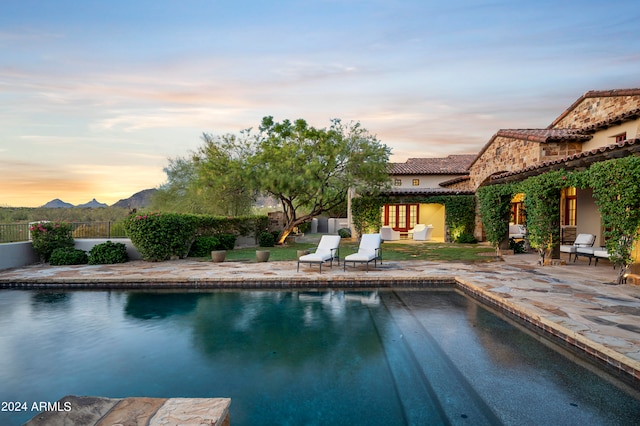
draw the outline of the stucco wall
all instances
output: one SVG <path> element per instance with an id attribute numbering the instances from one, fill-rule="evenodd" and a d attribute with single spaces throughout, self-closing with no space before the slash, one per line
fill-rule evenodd
<path id="1" fill-rule="evenodd" d="M 446 175 L 393 175 L 391 178 L 391 187 L 395 189 L 418 188 L 439 188 L 441 182 L 453 179 L 465 175 Z M 419 179 L 419 185 L 415 186 L 413 184 L 413 179 Z M 401 185 L 398 186 L 394 183 L 396 179 L 401 180 Z"/>
<path id="2" fill-rule="evenodd" d="M 598 247 L 604 244 L 604 241 L 601 234 L 601 224 L 600 215 L 593 199 L 593 194 L 591 189 L 578 189 L 577 192 L 576 228 L 576 234 L 585 233 L 596 235 L 596 240 L 593 247 Z"/>
<path id="3" fill-rule="evenodd" d="M 582 147 L 583 151 L 589 151 L 596 148 L 610 145 L 615 143 L 615 136 L 625 132 L 628 139 L 640 138 L 640 118 L 632 121 L 627 122 L 604 129 L 594 133 L 592 139 L 583 143 Z"/>
<path id="4" fill-rule="evenodd" d="M 418 223 L 426 225 L 433 225 L 433 230 L 431 235 L 432 239 L 444 240 L 445 234 L 445 208 L 443 205 L 430 203 L 431 204 L 420 204 L 419 211 Z"/>
<path id="5" fill-rule="evenodd" d="M 24 266 L 39 262 L 39 257 L 34 250 L 31 241 L 23 242 L 6 243 L 0 244 L 0 270 Z"/>

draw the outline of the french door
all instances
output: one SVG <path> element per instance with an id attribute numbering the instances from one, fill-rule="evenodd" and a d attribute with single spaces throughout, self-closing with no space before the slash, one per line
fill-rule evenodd
<path id="1" fill-rule="evenodd" d="M 382 218 L 382 224 L 385 226 L 390 226 L 395 230 L 402 232 L 406 232 L 410 229 L 414 228 L 418 220 L 419 204 L 388 204 L 383 206 L 381 214 Z"/>

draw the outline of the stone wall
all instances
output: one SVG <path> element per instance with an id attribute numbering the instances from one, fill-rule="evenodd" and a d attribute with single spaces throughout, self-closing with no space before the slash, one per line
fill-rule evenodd
<path id="1" fill-rule="evenodd" d="M 553 128 L 580 128 L 590 126 L 606 120 L 625 112 L 640 108 L 640 90 L 636 89 L 624 90 L 605 92 L 590 92 L 581 98 L 562 114 L 551 126 Z"/>
<path id="2" fill-rule="evenodd" d="M 470 168 L 470 189 L 476 189 L 489 177 L 494 174 L 503 172 L 519 170 L 537 163 L 540 156 L 540 143 L 500 136 L 495 136 L 481 155 Z"/>

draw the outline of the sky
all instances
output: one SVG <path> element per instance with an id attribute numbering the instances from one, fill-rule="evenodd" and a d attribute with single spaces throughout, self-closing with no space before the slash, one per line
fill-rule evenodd
<path id="1" fill-rule="evenodd" d="M 472 0 L 252 0 L 109 0 L 3 0 L 0 4 L 0 207 L 37 207 L 55 198 L 77 205 L 94 199 L 110 205 L 141 190 L 162 186 L 169 159 L 188 156 L 201 145 L 203 132 L 220 135 L 258 127 L 263 116 L 273 116 L 276 121 L 302 118 L 315 127 L 329 127 L 331 118 L 358 122 L 392 150 L 391 161 L 400 163 L 411 157 L 433 157 L 477 153 L 500 128 L 544 128 L 587 91 L 640 87 L 640 3 L 636 0 L 528 0 L 494 1 Z"/>

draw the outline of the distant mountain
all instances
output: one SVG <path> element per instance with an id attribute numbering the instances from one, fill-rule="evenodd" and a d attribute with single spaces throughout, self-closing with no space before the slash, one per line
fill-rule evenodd
<path id="1" fill-rule="evenodd" d="M 73 208 L 74 206 L 73 204 L 67 203 L 59 199 L 55 199 L 50 201 L 42 206 L 44 208 Z"/>
<path id="2" fill-rule="evenodd" d="M 99 208 L 108 207 L 107 203 L 102 203 L 98 202 L 94 197 L 92 200 L 86 203 L 75 206 L 75 207 L 80 208 Z"/>
<path id="3" fill-rule="evenodd" d="M 112 205 L 114 207 L 126 208 L 131 209 L 138 209 L 146 207 L 150 204 L 152 197 L 158 189 L 147 189 L 137 193 L 126 199 L 122 199 Z"/>

